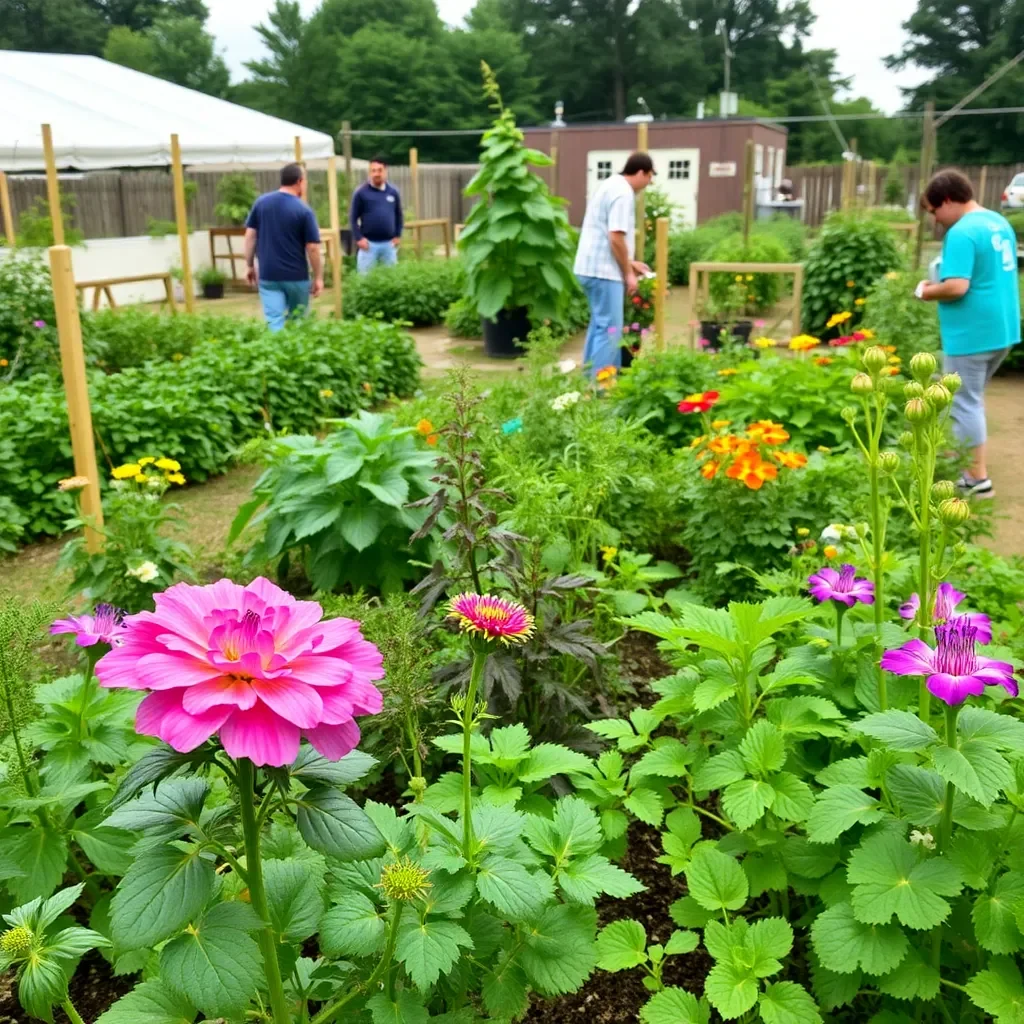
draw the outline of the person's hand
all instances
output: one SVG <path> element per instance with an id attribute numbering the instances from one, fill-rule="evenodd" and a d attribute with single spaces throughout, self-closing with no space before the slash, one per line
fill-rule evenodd
<path id="1" fill-rule="evenodd" d="M 392 239 L 392 243 L 393 247 L 398 248 L 401 244 L 401 237 L 396 237 Z"/>
<path id="2" fill-rule="evenodd" d="M 359 249 L 366 251 L 369 249 L 369 241 L 365 237 L 359 239 L 356 244 Z"/>
<path id="3" fill-rule="evenodd" d="M 311 289 L 311 294 L 314 299 L 321 295 L 324 289 L 324 281 L 322 277 L 317 277 L 313 282 Z"/>
<path id="4" fill-rule="evenodd" d="M 627 295 L 632 295 L 637 292 L 638 284 L 636 273 L 631 269 L 627 274 L 624 279 L 625 286 Z"/>
<path id="5" fill-rule="evenodd" d="M 914 292 L 915 297 L 921 300 L 925 299 L 925 294 L 927 286 L 929 282 L 922 280 L 917 285 Z"/>
<path id="6" fill-rule="evenodd" d="M 248 284 L 253 288 L 257 287 L 258 280 L 255 266 L 248 266 L 246 272 L 246 279 Z"/>
<path id="7" fill-rule="evenodd" d="M 638 275 L 648 274 L 651 273 L 651 269 L 649 265 L 642 261 L 634 260 L 631 264 L 633 271 Z"/>

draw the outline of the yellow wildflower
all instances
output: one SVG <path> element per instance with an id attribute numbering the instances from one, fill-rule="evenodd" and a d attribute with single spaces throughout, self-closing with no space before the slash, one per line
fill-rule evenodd
<path id="1" fill-rule="evenodd" d="M 135 482 L 140 483 L 145 483 L 151 478 L 143 472 L 139 472 L 134 478 Z"/>
<path id="2" fill-rule="evenodd" d="M 155 464 L 155 467 L 166 472 L 176 472 L 180 471 L 181 467 L 179 462 L 173 459 L 164 457 L 157 460 Z"/>
<path id="3" fill-rule="evenodd" d="M 855 299 L 855 306 L 862 306 L 866 303 L 866 299 L 862 298 Z"/>
<path id="4" fill-rule="evenodd" d="M 705 442 L 707 439 L 706 435 L 702 435 L 695 437 L 689 446 L 691 449 L 695 449 Z"/>
<path id="5" fill-rule="evenodd" d="M 833 545 L 825 545 L 823 552 L 826 559 L 831 560 L 837 557 L 839 553 L 837 548 Z"/>
<path id="6" fill-rule="evenodd" d="M 810 535 L 810 531 L 807 527 L 801 527 L 796 530 L 797 535 L 801 537 L 806 537 Z"/>
<path id="7" fill-rule="evenodd" d="M 139 459 L 138 463 L 140 467 L 144 467 L 151 464 L 156 463 L 156 458 L 148 456 Z"/>
<path id="8" fill-rule="evenodd" d="M 734 368 L 725 368 L 717 371 L 717 375 L 725 377 L 734 375 L 738 373 L 738 369 Z"/>
<path id="9" fill-rule="evenodd" d="M 711 427 L 716 430 L 723 429 L 731 425 L 732 421 L 727 419 L 716 419 L 711 422 Z"/>
<path id="10" fill-rule="evenodd" d="M 864 340 L 873 340 L 875 337 L 875 331 L 868 329 L 861 329 L 859 332 L 862 336 Z"/>
<path id="11" fill-rule="evenodd" d="M 751 282 L 749 281 L 753 281 L 755 275 L 751 274 L 747 274 L 746 277 L 746 281 Z"/>
<path id="12" fill-rule="evenodd" d="M 599 548 L 605 562 L 609 562 L 617 555 L 617 550 L 616 546 L 604 545 Z"/>
<path id="13" fill-rule="evenodd" d="M 179 472 L 172 473 L 170 473 L 166 476 L 167 482 L 178 485 L 184 485 L 186 481 L 184 476 Z"/>
<path id="14" fill-rule="evenodd" d="M 774 347 L 778 344 L 776 340 L 769 337 L 763 336 L 755 339 L 753 342 L 754 347 L 761 349 L 765 349 Z"/>
<path id="15" fill-rule="evenodd" d="M 831 454 L 831 448 L 821 445 L 817 446 L 817 451 L 818 451 L 824 454 Z"/>
<path id="16" fill-rule="evenodd" d="M 900 357 L 895 355 L 891 355 L 888 359 L 889 364 L 896 365 L 900 365 L 902 361 Z"/>
<path id="17" fill-rule="evenodd" d="M 848 311 L 843 311 L 832 315 L 826 325 L 826 329 L 830 329 L 846 322 L 851 319 L 853 314 Z"/>
<path id="18" fill-rule="evenodd" d="M 810 350 L 820 345 L 820 340 L 812 336 L 802 334 L 796 336 L 791 339 L 788 346 L 790 350 L 801 352 Z"/>
<path id="19" fill-rule="evenodd" d="M 849 288 L 854 288 L 855 286 L 855 281 L 849 279 L 846 283 L 846 287 Z"/>
<path id="20" fill-rule="evenodd" d="M 890 271 L 885 276 L 886 279 L 891 281 L 898 280 L 901 275 L 895 271 Z"/>
<path id="21" fill-rule="evenodd" d="M 334 393 L 332 389 L 321 389 L 319 393 L 321 398 L 328 399 L 332 397 Z"/>
<path id="22" fill-rule="evenodd" d="M 738 273 L 735 277 L 735 281 L 738 283 L 742 283 L 743 281 L 743 276 L 739 274 Z"/>
<path id="23" fill-rule="evenodd" d="M 141 473 L 141 466 L 137 463 L 128 463 L 117 467 L 112 472 L 112 476 L 117 480 L 132 479 L 138 477 Z"/>

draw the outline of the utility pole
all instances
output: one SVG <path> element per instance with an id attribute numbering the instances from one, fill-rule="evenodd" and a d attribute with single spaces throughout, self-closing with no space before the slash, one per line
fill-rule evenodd
<path id="1" fill-rule="evenodd" d="M 933 101 L 927 101 L 925 108 L 925 115 L 923 125 L 922 144 L 919 168 L 919 181 L 918 196 L 919 200 L 918 217 L 918 226 L 916 236 L 914 260 L 914 269 L 920 267 L 928 214 L 920 204 L 920 199 L 931 177 L 935 159 L 936 130 L 935 125 L 935 105 Z"/>

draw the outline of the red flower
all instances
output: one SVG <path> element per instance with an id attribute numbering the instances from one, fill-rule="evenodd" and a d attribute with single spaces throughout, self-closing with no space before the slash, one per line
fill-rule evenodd
<path id="1" fill-rule="evenodd" d="M 689 395 L 680 402 L 677 408 L 680 413 L 708 412 L 719 399 L 719 391 L 708 391 Z"/>
<path id="2" fill-rule="evenodd" d="M 634 304 L 634 305 L 638 305 L 641 303 L 641 299 L 639 295 L 635 295 L 632 300 Z"/>

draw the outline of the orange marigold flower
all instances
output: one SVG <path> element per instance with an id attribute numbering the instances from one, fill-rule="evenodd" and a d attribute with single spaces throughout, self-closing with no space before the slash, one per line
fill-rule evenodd
<path id="1" fill-rule="evenodd" d="M 833 360 L 830 357 L 822 356 L 814 359 L 813 361 L 815 365 L 822 366 L 827 366 L 831 364 Z"/>
<path id="2" fill-rule="evenodd" d="M 806 466 L 807 462 L 807 457 L 803 454 L 798 452 L 784 451 L 772 452 L 773 457 L 777 460 L 779 464 L 785 468 L 792 469 L 800 469 Z"/>
<path id="3" fill-rule="evenodd" d="M 426 443 L 430 446 L 436 446 L 440 436 L 436 434 L 432 434 L 426 437 Z"/>
<path id="4" fill-rule="evenodd" d="M 801 334 L 792 338 L 789 343 L 789 349 L 793 351 L 807 351 L 820 345 L 820 339 L 805 334 Z"/>
<path id="5" fill-rule="evenodd" d="M 766 480 L 773 480 L 777 478 L 778 471 L 776 466 L 752 455 L 748 457 L 737 459 L 728 469 L 726 475 L 731 478 L 739 480 L 750 489 L 759 490 Z"/>
<path id="6" fill-rule="evenodd" d="M 748 426 L 746 431 L 748 436 L 752 440 L 771 446 L 782 444 L 790 439 L 790 435 L 784 428 L 782 424 L 775 423 L 770 420 L 762 420 Z"/>
<path id="7" fill-rule="evenodd" d="M 416 429 L 419 434 L 426 436 L 431 434 L 434 432 L 434 428 L 430 420 L 424 418 L 418 421 Z"/>
<path id="8" fill-rule="evenodd" d="M 713 438 L 708 445 L 710 451 L 717 455 L 724 455 L 736 451 L 739 444 L 739 439 L 732 435 L 727 435 L 719 437 Z"/>
<path id="9" fill-rule="evenodd" d="M 837 557 L 839 553 L 837 548 L 833 545 L 826 545 L 823 550 L 823 553 L 826 559 L 831 560 Z"/>
<path id="10" fill-rule="evenodd" d="M 893 354 L 897 352 L 897 347 L 893 345 L 889 345 L 885 346 L 882 346 L 883 351 L 889 354 Z"/>
<path id="11" fill-rule="evenodd" d="M 706 435 L 700 435 L 692 440 L 689 447 L 693 449 L 697 448 L 707 440 Z"/>
<path id="12" fill-rule="evenodd" d="M 718 472 L 720 468 L 720 463 L 713 460 L 706 463 L 701 467 L 701 475 L 706 479 L 712 479 Z"/>
<path id="13" fill-rule="evenodd" d="M 689 395 L 678 404 L 678 411 L 685 414 L 698 412 L 702 413 L 707 412 L 718 402 L 720 393 L 716 391 L 708 391 Z"/>
<path id="14" fill-rule="evenodd" d="M 890 366 L 885 368 L 884 372 L 888 375 L 893 376 L 897 375 L 901 372 L 900 367 L 896 366 Z"/>

